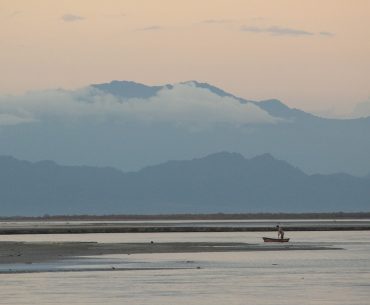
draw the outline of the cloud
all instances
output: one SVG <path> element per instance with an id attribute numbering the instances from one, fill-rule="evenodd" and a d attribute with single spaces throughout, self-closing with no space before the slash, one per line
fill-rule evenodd
<path id="1" fill-rule="evenodd" d="M 18 10 L 12 12 L 7 16 L 11 17 L 14 17 L 22 13 L 22 11 Z"/>
<path id="2" fill-rule="evenodd" d="M 321 31 L 323 32 L 319 32 L 319 35 L 329 37 L 331 37 L 335 35 L 334 33 L 325 31 Z"/>
<path id="3" fill-rule="evenodd" d="M 163 28 L 163 27 L 155 25 L 151 26 L 135 29 L 138 31 L 153 31 L 162 30 Z"/>
<path id="4" fill-rule="evenodd" d="M 0 125 L 12 125 L 51 120 L 63 120 L 61 121 L 88 119 L 100 121 L 140 121 L 146 123 L 164 122 L 187 128 L 207 128 L 215 124 L 229 124 L 240 127 L 246 124 L 272 124 L 281 122 L 281 119 L 273 117 L 253 103 L 241 104 L 238 100 L 231 97 L 222 97 L 215 94 L 206 89 L 197 87 L 194 83 L 189 82 L 182 84 L 176 84 L 172 87 L 165 87 L 154 96 L 146 99 L 138 98 L 123 99 L 103 92 L 93 87 L 89 87 L 75 91 L 55 90 L 28 93 L 21 96 L 0 96 Z"/>
<path id="5" fill-rule="evenodd" d="M 209 20 L 205 20 L 200 23 L 207 24 L 222 24 L 231 23 L 234 21 L 230 19 L 207 19 Z"/>
<path id="6" fill-rule="evenodd" d="M 314 35 L 314 33 L 303 30 L 298 29 L 288 28 L 276 26 L 272 26 L 264 28 L 260 27 L 250 26 L 242 26 L 240 30 L 244 32 L 261 33 L 267 33 L 276 36 L 305 36 Z"/>
<path id="7" fill-rule="evenodd" d="M 34 122 L 36 121 L 34 118 L 30 117 L 23 117 L 12 114 L 6 113 L 0 113 L 0 126 L 4 126 L 15 125 L 21 124 Z"/>
<path id="8" fill-rule="evenodd" d="M 353 111 L 352 117 L 370 117 L 370 96 L 368 99 L 356 105 Z"/>
<path id="9" fill-rule="evenodd" d="M 85 19 L 84 17 L 78 15 L 70 14 L 66 14 L 62 16 L 62 20 L 66 22 L 72 22 L 81 21 Z"/>
<path id="10" fill-rule="evenodd" d="M 207 125 L 217 123 L 223 123 L 235 125 L 241 125 L 253 123 L 275 123 L 279 120 L 274 118 L 254 104 L 242 104 L 237 100 L 231 97 L 221 97 L 205 89 L 196 87 L 194 83 L 189 82 L 184 84 L 177 84 L 171 89 L 166 88 L 158 92 L 157 96 L 144 100 L 132 99 L 128 100 L 129 108 L 132 113 L 142 119 L 150 121 L 164 121 L 192 125 L 192 124 L 203 125 Z"/>

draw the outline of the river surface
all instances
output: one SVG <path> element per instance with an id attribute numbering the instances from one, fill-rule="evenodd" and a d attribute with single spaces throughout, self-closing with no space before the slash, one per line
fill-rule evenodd
<path id="1" fill-rule="evenodd" d="M 341 305 L 370 305 L 370 231 L 327 231 L 325 232 L 286 232 L 294 244 L 323 245 L 335 248 L 343 248 L 339 250 L 304 250 L 198 253 L 154 254 L 110 255 L 65 260 L 56 263 L 24 265 L 1 265 L 0 271 L 17 270 L 41 271 L 32 273 L 0 274 L 0 304 L 32 305 L 37 304 L 87 304 L 174 305 L 206 304 L 219 305 L 271 304 L 278 305 L 330 304 Z M 262 243 L 262 235 L 273 236 L 277 233 L 243 232 L 213 233 L 153 233 L 111 234 L 9 235 L 0 236 L 0 241 L 48 242 L 63 241 L 91 241 L 107 243 L 124 242 L 211 242 L 244 242 L 254 244 Z M 64 270 L 75 270 L 75 272 L 60 272 Z M 126 268 L 122 272 L 116 268 Z"/>

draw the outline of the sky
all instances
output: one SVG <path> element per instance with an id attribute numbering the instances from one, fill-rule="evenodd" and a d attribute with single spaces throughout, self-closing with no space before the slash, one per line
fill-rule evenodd
<path id="1" fill-rule="evenodd" d="M 370 0 L 274 0 L 269 1 L 235 0 L 118 0 L 66 0 L 62 1 L 44 0 L 0 0 L 0 94 L 21 94 L 25 92 L 54 88 L 77 89 L 93 83 L 101 83 L 113 80 L 130 80 L 151 85 L 156 85 L 193 80 L 207 82 L 244 98 L 258 100 L 277 98 L 289 106 L 328 116 L 345 116 L 355 112 L 358 116 L 370 106 Z"/>

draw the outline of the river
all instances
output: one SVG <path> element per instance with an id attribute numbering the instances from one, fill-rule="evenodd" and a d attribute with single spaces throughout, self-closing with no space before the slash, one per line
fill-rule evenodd
<path id="1" fill-rule="evenodd" d="M 213 305 L 263 305 L 267 304 L 282 305 L 328 304 L 343 305 L 368 305 L 370 298 L 370 231 L 325 231 L 323 232 L 286 232 L 293 244 L 323 245 L 340 249 L 334 250 L 266 251 L 201 253 L 108 255 L 85 258 L 78 258 L 50 263 L 33 264 L 29 266 L 17 266 L 1 265 L 0 272 L 12 268 L 26 269 L 39 272 L 28 273 L 0 274 L 0 304 L 32 305 L 37 304 L 100 304 L 161 305 L 165 304 L 182 305 L 196 304 Z M 194 233 L 61 234 L 55 235 L 1 235 L 0 241 L 52 242 L 59 241 L 92 241 L 104 243 L 127 242 L 175 242 L 184 241 L 243 242 L 254 244 L 262 243 L 262 235 L 273 235 L 277 233 L 243 232 L 228 232 L 220 233 L 200 232 Z M 110 266 L 112 270 L 96 271 Z M 64 270 L 81 270 L 74 272 L 61 272 Z M 124 266 L 126 270 L 114 270 Z"/>

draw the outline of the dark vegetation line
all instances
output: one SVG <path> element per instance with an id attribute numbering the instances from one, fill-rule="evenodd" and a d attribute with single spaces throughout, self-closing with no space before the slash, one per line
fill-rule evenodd
<path id="1" fill-rule="evenodd" d="M 266 232 L 276 232 L 276 226 L 256 227 L 166 227 L 157 226 L 151 227 L 111 227 L 113 226 L 101 227 L 93 226 L 91 227 L 84 227 L 40 228 L 13 228 L 15 229 L 0 228 L 0 235 L 33 234 L 78 234 L 101 233 L 171 233 L 180 232 L 184 233 L 189 232 Z M 348 226 L 338 226 L 325 225 L 321 226 L 312 226 L 296 227 L 294 226 L 284 227 L 285 231 L 370 231 L 370 225 L 362 225 L 358 226 L 354 225 Z"/>
<path id="2" fill-rule="evenodd" d="M 332 213 L 242 213 L 228 214 L 224 213 L 208 214 L 167 214 L 145 215 L 49 215 L 47 214 L 42 216 L 28 217 L 23 216 L 1 217 L 0 215 L 0 221 L 72 221 L 87 220 L 85 221 L 100 220 L 160 220 L 246 220 L 269 219 L 370 219 L 370 212 L 355 212 L 351 213 L 343 212 L 334 212 Z"/>

